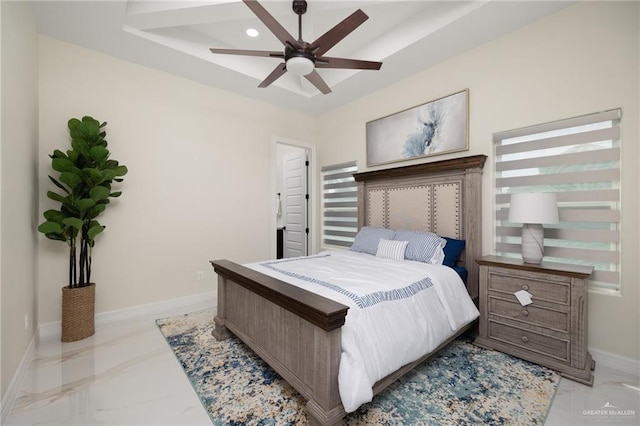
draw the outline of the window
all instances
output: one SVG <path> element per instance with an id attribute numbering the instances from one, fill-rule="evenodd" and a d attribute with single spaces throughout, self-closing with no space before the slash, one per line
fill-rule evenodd
<path id="1" fill-rule="evenodd" d="M 521 192 L 556 192 L 558 200 L 560 223 L 555 225 L 545 225 L 545 261 L 589 265 L 595 268 L 591 280 L 591 288 L 620 291 L 619 267 L 620 175 L 620 129 L 621 109 L 608 111 L 515 130 L 494 134 L 496 185 L 496 251 L 502 256 L 519 257 L 521 225 L 507 222 L 510 194 Z"/>
<path id="2" fill-rule="evenodd" d="M 353 175 L 357 170 L 356 161 L 322 167 L 323 187 L 323 244 L 329 245 L 351 247 L 357 232 L 357 189 Z"/>

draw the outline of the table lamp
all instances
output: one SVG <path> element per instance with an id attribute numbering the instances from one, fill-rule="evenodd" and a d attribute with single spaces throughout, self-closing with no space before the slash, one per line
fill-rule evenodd
<path id="1" fill-rule="evenodd" d="M 544 230 L 542 224 L 551 224 L 559 222 L 556 193 L 516 193 L 511 195 L 508 219 L 509 222 L 522 223 L 522 258 L 525 263 L 540 264 L 544 256 Z"/>

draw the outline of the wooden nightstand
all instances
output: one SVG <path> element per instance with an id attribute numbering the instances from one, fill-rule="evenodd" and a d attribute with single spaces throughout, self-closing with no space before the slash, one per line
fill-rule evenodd
<path id="1" fill-rule="evenodd" d="M 487 256 L 476 261 L 480 266 L 480 284 L 479 288 L 480 310 L 479 334 L 474 343 L 479 346 L 500 351 L 559 371 L 563 376 L 588 385 L 593 385 L 593 370 L 595 363 L 587 350 L 587 293 L 588 278 L 594 268 L 545 262 L 539 265 L 525 263 L 519 260 L 494 256 Z M 532 303 L 523 307 L 513 293 L 523 289 L 532 294 Z"/>

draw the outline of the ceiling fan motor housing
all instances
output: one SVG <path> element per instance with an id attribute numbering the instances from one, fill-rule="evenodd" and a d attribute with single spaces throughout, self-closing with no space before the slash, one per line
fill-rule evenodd
<path id="1" fill-rule="evenodd" d="M 306 13 L 307 9 L 307 1 L 305 0 L 294 0 L 293 3 L 292 8 L 294 12 L 298 15 L 302 15 Z"/>
<path id="2" fill-rule="evenodd" d="M 285 62 L 292 58 L 296 57 L 300 57 L 305 58 L 315 63 L 316 59 L 314 55 L 302 49 L 298 50 L 287 47 L 286 49 L 285 47 L 285 57 L 284 55 Z"/>

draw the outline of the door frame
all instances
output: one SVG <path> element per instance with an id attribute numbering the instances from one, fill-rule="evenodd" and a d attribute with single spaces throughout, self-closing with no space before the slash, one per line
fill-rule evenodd
<path id="1" fill-rule="evenodd" d="M 276 237 L 277 220 L 276 216 L 277 168 L 277 147 L 279 144 L 292 146 L 308 150 L 308 158 L 309 164 L 307 180 L 307 185 L 309 192 L 309 197 L 307 213 L 307 223 L 310 230 L 308 237 L 308 256 L 317 253 L 316 244 L 318 232 L 317 228 L 316 211 L 318 201 L 316 180 L 315 176 L 317 171 L 315 145 L 311 143 L 278 136 L 272 136 L 271 141 L 271 192 L 273 196 L 271 198 L 271 213 L 269 222 L 270 232 L 270 255 L 272 259 L 276 259 Z"/>

